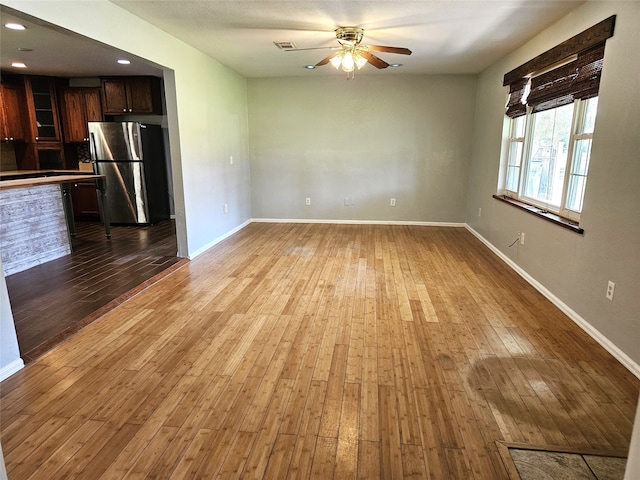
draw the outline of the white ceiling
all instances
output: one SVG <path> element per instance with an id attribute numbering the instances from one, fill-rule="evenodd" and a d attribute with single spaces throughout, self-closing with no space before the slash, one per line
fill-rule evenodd
<path id="1" fill-rule="evenodd" d="M 0 5 L 0 67 L 2 71 L 22 74 L 45 75 L 65 77 L 87 77 L 136 74 L 162 76 L 162 70 L 149 62 L 69 31 Z M 7 22 L 16 22 L 24 25 L 26 30 L 14 31 L 3 27 Z M 115 63 L 121 57 L 129 58 L 133 63 L 126 67 Z M 11 67 L 13 61 L 25 62 L 28 69 L 19 69 Z M 31 51 L 19 51 L 24 48 L 31 49 Z"/>
<path id="2" fill-rule="evenodd" d="M 522 44 L 581 4 L 583 0 L 448 0 L 381 1 L 355 0 L 328 1 L 278 0 L 274 1 L 232 0 L 184 1 L 110 0 L 114 3 L 200 50 L 247 77 L 265 77 L 340 74 L 329 65 L 310 71 L 303 68 L 306 64 L 315 64 L 332 50 L 289 52 L 278 50 L 273 41 L 293 41 L 298 48 L 337 46 L 334 31 L 338 26 L 358 26 L 366 29 L 363 43 L 410 48 L 414 53 L 410 56 L 382 53 L 377 54 L 389 63 L 398 62 L 404 64 L 401 68 L 378 71 L 369 64 L 356 75 L 423 74 L 471 74 L 479 72 Z M 138 59 L 125 69 L 115 64 L 115 59 L 123 54 L 112 48 L 48 25 L 2 7 L 2 23 L 15 18 L 29 21 L 27 32 L 14 32 L 2 29 L 0 67 L 9 71 L 8 63 L 20 55 L 33 73 L 75 77 L 114 74 L 160 74 L 156 67 Z M 17 47 L 33 47 L 33 52 L 18 52 Z"/>

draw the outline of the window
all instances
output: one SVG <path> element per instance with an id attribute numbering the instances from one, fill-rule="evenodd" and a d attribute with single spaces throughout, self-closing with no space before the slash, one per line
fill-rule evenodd
<path id="1" fill-rule="evenodd" d="M 597 108 L 597 96 L 578 105 L 574 130 L 572 145 L 571 159 L 569 173 L 567 180 L 565 207 L 569 212 L 581 212 L 584 196 L 587 174 L 589 166 L 592 139 L 595 123 L 595 119 Z"/>
<path id="2" fill-rule="evenodd" d="M 510 118 L 502 158 L 504 163 L 497 193 L 534 207 L 539 212 L 549 212 L 573 222 L 579 221 L 585 196 L 598 101 L 599 88 L 606 39 L 613 35 L 615 15 L 586 30 L 506 74 L 502 83 L 510 88 L 505 114 Z"/>
<path id="3" fill-rule="evenodd" d="M 519 191 L 520 171 L 524 147 L 525 119 L 527 117 L 521 116 L 516 118 L 512 119 L 510 127 L 509 142 L 505 188 L 506 190 L 515 194 L 516 196 Z"/>
<path id="4" fill-rule="evenodd" d="M 535 113 L 530 113 L 511 119 L 509 133 L 507 162 L 504 182 L 504 194 L 572 220 L 578 221 L 582 207 L 589 165 L 592 138 L 597 108 L 597 96 L 584 100 L 577 100 L 569 104 Z"/>

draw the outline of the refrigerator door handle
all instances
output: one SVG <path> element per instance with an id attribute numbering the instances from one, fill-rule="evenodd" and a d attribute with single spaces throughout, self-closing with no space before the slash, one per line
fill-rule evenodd
<path id="1" fill-rule="evenodd" d="M 98 160 L 97 155 L 97 149 L 95 140 L 95 136 L 93 132 L 91 132 L 90 135 L 90 155 L 92 158 L 93 163 L 94 163 Z"/>

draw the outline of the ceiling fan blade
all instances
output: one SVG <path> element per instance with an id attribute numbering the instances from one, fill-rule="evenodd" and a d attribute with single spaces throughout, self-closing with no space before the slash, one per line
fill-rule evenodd
<path id="1" fill-rule="evenodd" d="M 333 53 L 323 59 L 315 65 L 316 67 L 325 65 L 334 57 L 338 54 L 338 52 L 334 52 L 336 53 Z"/>
<path id="2" fill-rule="evenodd" d="M 292 51 L 300 51 L 313 50 L 330 49 L 337 50 L 341 48 L 342 47 L 336 46 L 332 46 L 328 47 L 321 47 L 303 48 L 283 49 L 283 51 L 291 52 Z"/>
<path id="3" fill-rule="evenodd" d="M 388 63 L 376 56 L 366 51 L 361 51 L 360 53 L 370 64 L 379 69 L 383 69 L 388 67 L 389 65 Z"/>
<path id="4" fill-rule="evenodd" d="M 369 50 L 374 51 L 392 53 L 396 54 L 411 55 L 412 51 L 407 48 L 399 47 L 382 46 L 376 45 L 368 45 L 366 46 Z"/>

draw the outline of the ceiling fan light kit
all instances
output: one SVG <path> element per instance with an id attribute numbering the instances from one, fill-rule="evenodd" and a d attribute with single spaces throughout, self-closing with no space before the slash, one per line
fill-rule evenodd
<path id="1" fill-rule="evenodd" d="M 348 73 L 353 72 L 356 65 L 359 70 L 366 65 L 367 61 L 356 49 L 355 51 L 349 50 L 344 50 L 339 52 L 334 56 L 330 59 L 330 63 L 338 70 L 341 66 L 343 71 Z"/>
<path id="2" fill-rule="evenodd" d="M 304 68 L 312 69 L 330 63 L 337 69 L 342 69 L 347 75 L 347 79 L 353 79 L 355 75 L 355 69 L 361 69 L 368 63 L 379 69 L 384 69 L 391 65 L 370 52 L 372 51 L 408 55 L 412 53 L 409 49 L 401 47 L 396 47 L 372 45 L 366 45 L 361 43 L 364 36 L 364 30 L 359 27 L 352 27 L 340 27 L 335 30 L 335 34 L 340 47 L 295 48 L 282 49 L 288 51 L 313 50 L 326 48 L 331 49 L 336 51 L 332 53 L 313 66 L 309 65 Z M 277 45 L 284 42 L 273 42 Z M 396 64 L 392 66 L 400 66 L 401 64 Z"/>

